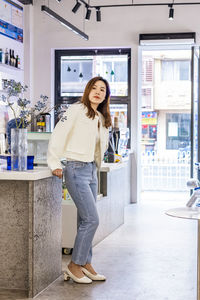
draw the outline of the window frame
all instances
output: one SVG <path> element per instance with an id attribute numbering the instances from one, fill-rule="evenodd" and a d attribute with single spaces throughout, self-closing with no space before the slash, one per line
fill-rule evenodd
<path id="1" fill-rule="evenodd" d="M 68 96 L 61 97 L 60 85 L 61 69 L 61 63 L 60 65 L 61 56 L 84 56 L 105 55 L 103 56 L 110 55 L 127 55 L 128 59 L 127 73 L 128 92 L 127 96 L 111 96 L 110 100 L 110 104 L 127 104 L 127 126 L 129 129 L 129 135 L 131 138 L 131 48 L 96 48 L 94 49 L 61 49 L 55 50 L 55 60 L 54 72 L 55 76 L 54 91 L 54 105 L 68 104 L 72 104 L 80 100 L 82 96 L 76 96 L 72 97 Z M 129 137 L 128 148 L 130 148 L 130 139 Z M 54 119 L 56 120 L 56 116 Z"/>
<path id="2" fill-rule="evenodd" d="M 164 74 L 163 71 L 163 64 L 167 62 L 169 62 L 173 63 L 173 74 L 174 78 L 169 80 L 175 81 L 190 81 L 190 76 L 191 72 L 190 65 L 191 65 L 190 60 L 184 59 L 165 59 L 161 60 L 161 80 L 162 82 L 166 81 L 170 81 L 165 79 L 163 79 Z M 189 65 L 188 72 L 188 79 L 180 79 L 181 75 L 180 69 L 180 65 L 179 64 L 178 70 L 178 74 L 179 78 L 176 78 L 175 72 L 176 74 L 176 69 L 178 65 L 177 63 L 181 63 L 182 62 L 188 62 L 188 67 Z"/>

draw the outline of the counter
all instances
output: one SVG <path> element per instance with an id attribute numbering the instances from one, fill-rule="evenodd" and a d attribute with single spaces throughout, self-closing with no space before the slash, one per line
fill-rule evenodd
<path id="1" fill-rule="evenodd" d="M 97 209 L 99 217 L 100 222 L 93 241 L 93 245 L 95 245 L 101 241 L 107 236 L 124 223 L 124 207 L 130 203 L 130 192 L 131 178 L 130 174 L 131 162 L 128 158 L 124 162 L 120 163 L 103 163 L 100 170 L 99 179 L 99 194 L 97 198 Z M 76 208 L 73 201 L 69 201 L 65 200 L 62 204 L 62 248 L 72 248 L 73 246 L 76 234 L 76 226 L 77 222 L 76 218 L 77 214 Z M 66 229 L 70 227 L 70 232 Z"/>
<path id="2" fill-rule="evenodd" d="M 49 168 L 45 167 L 38 167 L 32 170 L 22 171 L 18 171 L 0 170 L 0 180 L 18 180 L 33 181 L 50 177 L 52 176 L 51 170 Z"/>
<path id="3" fill-rule="evenodd" d="M 47 168 L 34 168 L 36 169 L 24 172 L 4 171 L 0 171 L 0 209 L 1 213 L 0 220 L 0 234 L 1 238 L 0 257 L 0 287 L 6 289 L 19 289 L 27 291 L 27 297 L 34 297 L 44 289 L 61 275 L 61 232 L 62 228 L 61 221 L 61 213 L 62 189 L 61 180 L 51 175 L 51 171 Z"/>
<path id="4" fill-rule="evenodd" d="M 39 167 L 32 170 L 21 172 L 9 171 L 5 170 L 0 172 L 0 234 L 1 238 L 0 257 L 0 287 L 6 289 L 19 289 L 27 291 L 27 296 L 31 298 L 35 296 L 49 285 L 61 275 L 61 265 L 62 261 L 61 250 L 62 247 L 72 247 L 76 232 L 76 209 L 73 203 L 62 203 L 62 187 L 61 180 L 51 174 L 51 170 L 46 167 Z M 100 224 L 95 235 L 93 245 L 97 244 L 117 228 L 124 223 L 124 208 L 126 204 L 130 203 L 130 161 L 126 160 L 125 162 L 112 164 L 106 163 L 102 164 L 99 176 L 100 180 L 100 193 L 97 200 L 97 208 L 100 220 Z M 65 244 L 63 245 L 61 241 L 62 236 Z"/>

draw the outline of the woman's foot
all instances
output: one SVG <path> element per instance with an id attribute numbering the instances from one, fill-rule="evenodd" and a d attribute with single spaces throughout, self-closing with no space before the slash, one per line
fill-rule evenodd
<path id="1" fill-rule="evenodd" d="M 85 275 L 92 280 L 97 281 L 105 281 L 106 279 L 107 278 L 103 275 L 96 273 L 91 264 L 87 264 L 83 266 L 82 265 L 82 270 Z"/>
<path id="2" fill-rule="evenodd" d="M 70 276 L 70 278 L 74 281 L 78 283 L 82 283 L 84 284 L 91 283 L 92 281 L 91 279 L 86 276 L 85 275 L 82 270 L 82 268 L 81 266 L 76 264 L 72 262 L 70 262 L 66 269 L 66 273 L 64 275 L 64 280 L 68 280 Z"/>
<path id="3" fill-rule="evenodd" d="M 91 264 L 88 263 L 82 266 L 82 267 L 89 271 L 91 274 L 96 275 L 97 275 L 97 274 Z"/>
<path id="4" fill-rule="evenodd" d="M 76 276 L 77 278 L 81 278 L 84 277 L 84 274 L 82 270 L 81 265 L 78 265 L 74 263 L 73 264 L 72 260 L 68 266 L 68 268 L 72 274 Z"/>

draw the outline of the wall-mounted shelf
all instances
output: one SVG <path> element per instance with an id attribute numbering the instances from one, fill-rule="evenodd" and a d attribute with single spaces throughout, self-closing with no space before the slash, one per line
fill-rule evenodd
<path id="1" fill-rule="evenodd" d="M 0 63 L 0 67 L 7 68 L 5 69 L 10 69 L 18 71 L 23 71 L 23 69 L 18 68 L 2 63 Z"/>

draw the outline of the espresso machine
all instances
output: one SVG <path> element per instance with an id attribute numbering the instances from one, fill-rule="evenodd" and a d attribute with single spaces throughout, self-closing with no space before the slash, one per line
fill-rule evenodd
<path id="1" fill-rule="evenodd" d="M 41 113 L 43 114 L 39 114 L 36 119 L 36 131 L 39 132 L 51 132 L 51 115 L 48 113 Z"/>

